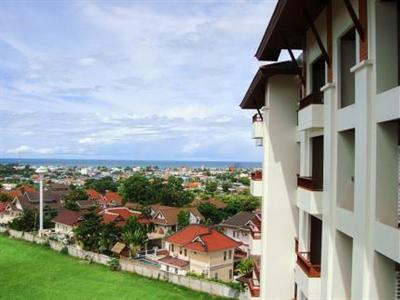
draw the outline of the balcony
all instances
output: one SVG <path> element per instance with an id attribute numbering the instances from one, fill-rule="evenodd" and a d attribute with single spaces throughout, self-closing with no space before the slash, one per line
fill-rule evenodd
<path id="1" fill-rule="evenodd" d="M 257 146 L 262 146 L 263 132 L 263 121 L 262 117 L 259 114 L 255 114 L 252 119 L 252 138 L 255 139 L 256 145 Z"/>
<path id="2" fill-rule="evenodd" d="M 323 193 L 322 190 L 322 180 L 310 177 L 302 177 L 298 176 L 297 181 L 297 206 L 308 213 L 313 215 L 322 214 Z"/>
<path id="3" fill-rule="evenodd" d="M 310 129 L 323 128 L 323 124 L 324 120 L 323 115 L 323 93 L 321 92 L 311 94 L 300 100 L 299 104 L 298 121 L 298 130 L 305 130 Z"/>
<path id="4" fill-rule="evenodd" d="M 262 196 L 262 172 L 260 171 L 256 171 L 251 173 L 250 188 L 250 192 L 253 196 L 260 197 Z"/>
<path id="5" fill-rule="evenodd" d="M 320 271 L 320 265 L 315 265 L 310 262 L 310 252 L 298 252 L 298 244 L 296 240 L 296 252 L 297 260 L 295 268 L 295 281 L 297 286 L 308 299 L 320 299 L 320 290 L 321 286 Z"/>
<path id="6" fill-rule="evenodd" d="M 297 186 L 304 189 L 312 191 L 322 191 L 323 185 L 322 179 L 309 176 L 301 176 L 297 175 Z"/>
<path id="7" fill-rule="evenodd" d="M 302 270 L 306 273 L 309 278 L 319 278 L 320 276 L 320 265 L 316 265 L 311 263 L 310 258 L 311 253 L 309 252 L 297 252 L 297 265 L 299 265 Z"/>

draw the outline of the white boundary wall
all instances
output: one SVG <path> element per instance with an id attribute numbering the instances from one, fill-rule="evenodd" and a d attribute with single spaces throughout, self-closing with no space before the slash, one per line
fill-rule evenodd
<path id="1" fill-rule="evenodd" d="M 136 261 L 125 259 L 120 259 L 119 261 L 122 272 L 124 271 L 155 279 L 166 281 L 194 290 L 218 296 L 230 298 L 236 298 L 242 300 L 247 300 L 248 296 L 246 292 L 241 293 L 223 284 L 186 276 L 178 275 L 163 271 L 156 267 Z M 39 244 L 44 244 L 48 243 L 50 248 L 58 252 L 59 252 L 65 247 L 67 247 L 69 255 L 80 259 L 89 260 L 97 264 L 107 265 L 112 258 L 106 255 L 105 255 L 83 250 L 73 245 L 66 246 L 61 243 L 44 237 L 40 237 L 36 234 L 25 232 L 17 231 L 0 226 L 0 233 L 8 232 L 11 237 Z"/>

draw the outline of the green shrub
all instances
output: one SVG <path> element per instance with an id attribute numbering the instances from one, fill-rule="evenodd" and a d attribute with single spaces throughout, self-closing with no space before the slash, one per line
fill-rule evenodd
<path id="1" fill-rule="evenodd" d="M 69 254 L 68 249 L 67 245 L 66 247 L 65 245 L 60 251 L 61 254 L 68 255 Z"/>
<path id="2" fill-rule="evenodd" d="M 115 258 L 113 258 L 108 261 L 108 265 L 110 269 L 110 270 L 115 271 L 119 271 L 120 269 L 120 267 L 119 260 Z"/>

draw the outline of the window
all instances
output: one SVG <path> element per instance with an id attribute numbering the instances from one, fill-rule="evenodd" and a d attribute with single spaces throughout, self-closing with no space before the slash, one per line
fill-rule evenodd
<path id="1" fill-rule="evenodd" d="M 228 252 L 224 251 L 224 262 L 227 258 L 227 253 Z"/>
<path id="2" fill-rule="evenodd" d="M 232 280 L 233 276 L 233 271 L 231 268 L 229 271 L 229 279 Z"/>
<path id="3" fill-rule="evenodd" d="M 232 250 L 229 250 L 229 259 L 232 259 Z"/>
<path id="4" fill-rule="evenodd" d="M 187 249 L 184 249 L 184 256 L 187 256 Z"/>
<path id="5" fill-rule="evenodd" d="M 179 251 L 180 255 L 182 255 L 182 248 L 180 246 Z"/>
<path id="6" fill-rule="evenodd" d="M 233 236 L 235 239 L 236 235 L 236 231 L 233 231 Z"/>
<path id="7" fill-rule="evenodd" d="M 355 103 L 355 75 L 349 70 L 356 65 L 356 38 L 355 29 L 354 27 L 343 35 L 340 40 L 340 55 L 339 53 L 340 61 L 339 77 L 340 87 L 340 108 L 342 108 Z"/>
<path id="8" fill-rule="evenodd" d="M 171 247 L 171 251 L 174 252 L 174 245 L 172 243 Z"/>
<path id="9" fill-rule="evenodd" d="M 175 274 L 178 274 L 178 268 L 175 268 Z"/>
<path id="10" fill-rule="evenodd" d="M 320 89 L 325 85 L 325 62 L 323 57 L 321 56 L 312 63 L 311 72 L 311 85 L 312 93 L 320 93 Z"/>
<path id="11" fill-rule="evenodd" d="M 215 273 L 214 278 L 214 279 L 218 280 L 218 273 Z"/>

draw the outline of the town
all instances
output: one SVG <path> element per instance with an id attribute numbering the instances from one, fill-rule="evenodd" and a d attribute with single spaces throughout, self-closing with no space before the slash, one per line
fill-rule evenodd
<path id="1" fill-rule="evenodd" d="M 259 171 L 248 169 L 236 169 L 232 166 L 226 169 L 210 169 L 135 167 L 118 168 L 114 167 L 33 167 L 26 165 L 0 165 L 0 226 L 13 230 L 26 232 L 39 231 L 40 235 L 67 245 L 75 245 L 81 249 L 103 254 L 119 259 L 134 260 L 170 273 L 209 279 L 221 283 L 226 283 L 241 290 L 246 286 L 249 294 L 258 295 L 258 283 L 259 273 L 252 271 L 257 271 L 261 252 L 261 241 L 260 184 Z"/>

